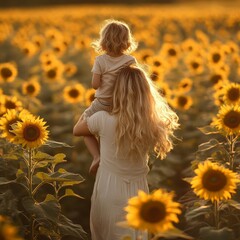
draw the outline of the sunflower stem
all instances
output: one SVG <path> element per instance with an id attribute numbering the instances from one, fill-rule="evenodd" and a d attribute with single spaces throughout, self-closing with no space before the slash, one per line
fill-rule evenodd
<path id="1" fill-rule="evenodd" d="M 234 166 L 235 151 L 234 151 L 236 139 L 233 135 L 230 135 L 229 150 L 230 157 L 229 158 L 230 169 L 233 170 Z"/>
<path id="2" fill-rule="evenodd" d="M 219 204 L 218 200 L 214 200 L 213 207 L 214 205 L 214 220 L 216 229 L 219 229 Z"/>

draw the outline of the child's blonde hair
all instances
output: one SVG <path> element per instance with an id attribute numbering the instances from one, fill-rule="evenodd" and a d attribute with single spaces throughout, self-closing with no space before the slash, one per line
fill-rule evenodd
<path id="1" fill-rule="evenodd" d="M 174 130 L 178 128 L 178 116 L 172 110 L 167 103 L 165 99 L 161 96 L 144 70 L 138 66 L 129 66 L 122 69 L 117 77 L 113 93 L 113 107 L 112 114 L 117 114 L 116 137 L 117 154 L 120 148 L 124 146 L 124 142 L 127 140 L 129 148 L 128 152 L 129 156 L 140 156 L 145 152 L 147 152 L 153 148 L 159 158 L 163 159 L 166 155 L 173 147 L 172 140 Z"/>
<path id="2" fill-rule="evenodd" d="M 121 21 L 115 20 L 106 20 L 106 21 L 105 25 L 101 28 L 100 33 L 100 38 L 92 43 L 93 48 L 98 52 L 100 53 L 105 52 L 109 53 L 109 52 L 113 53 L 117 55 L 123 53 L 123 52 L 130 53 L 133 51 L 137 48 L 137 44 L 134 40 L 130 30 L 127 24 Z"/>

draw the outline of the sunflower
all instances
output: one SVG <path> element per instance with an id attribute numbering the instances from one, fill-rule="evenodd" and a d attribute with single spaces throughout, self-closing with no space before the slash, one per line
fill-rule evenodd
<path id="1" fill-rule="evenodd" d="M 43 36 L 41 35 L 35 35 L 32 37 L 32 41 L 38 49 L 40 49 L 44 46 L 45 40 Z"/>
<path id="2" fill-rule="evenodd" d="M 178 84 L 178 90 L 179 90 L 185 93 L 190 91 L 192 87 L 193 81 L 191 79 L 187 78 L 183 78 Z"/>
<path id="3" fill-rule="evenodd" d="M 82 84 L 76 84 L 74 85 L 65 87 L 63 92 L 63 96 L 66 102 L 71 103 L 78 103 L 83 101 L 84 97 L 85 89 Z"/>
<path id="4" fill-rule="evenodd" d="M 18 72 L 14 64 L 12 63 L 4 63 L 0 64 L 0 81 L 9 82 L 10 82 L 14 81 L 16 77 Z"/>
<path id="5" fill-rule="evenodd" d="M 191 73 L 192 72 L 194 74 L 200 74 L 202 73 L 204 69 L 203 65 L 203 61 L 202 58 L 194 56 L 190 56 L 192 57 L 186 58 L 186 62 L 188 67 Z"/>
<path id="6" fill-rule="evenodd" d="M 206 200 L 217 201 L 231 198 L 231 194 L 234 193 L 236 188 L 239 181 L 237 177 L 237 174 L 232 171 L 231 170 L 212 162 L 207 160 L 206 162 L 200 163 L 195 171 L 196 175 L 191 181 L 191 186 L 197 196 Z"/>
<path id="7" fill-rule="evenodd" d="M 7 110 L 7 113 L 6 113 L 1 117 L 0 122 L 0 129 L 2 133 L 1 133 L 0 137 L 2 138 L 6 138 L 9 142 L 13 142 L 16 135 L 11 131 L 13 130 L 12 125 L 16 124 L 19 121 L 23 121 L 23 119 L 30 115 L 31 115 L 27 110 L 23 110 L 20 112 L 19 112 L 14 109 L 10 110 Z"/>
<path id="8" fill-rule="evenodd" d="M 48 82 L 53 82 L 60 81 L 62 80 L 62 76 L 64 69 L 63 64 L 59 62 L 55 62 L 54 64 L 44 70 L 44 74 Z"/>
<path id="9" fill-rule="evenodd" d="M 95 97 L 95 94 L 96 90 L 94 89 L 88 89 L 85 94 L 86 106 L 90 106 Z"/>
<path id="10" fill-rule="evenodd" d="M 57 40 L 62 39 L 62 34 L 58 29 L 54 28 L 50 28 L 45 31 L 45 35 L 48 39 L 53 40 Z"/>
<path id="11" fill-rule="evenodd" d="M 39 83 L 35 80 L 30 80 L 32 81 L 24 82 L 22 85 L 22 93 L 25 95 L 32 97 L 34 97 L 38 95 L 41 89 L 41 87 Z"/>
<path id="12" fill-rule="evenodd" d="M 179 222 L 177 215 L 181 213 L 180 207 L 179 203 L 173 201 L 174 193 L 168 193 L 160 189 L 158 189 L 151 194 L 147 194 L 140 190 L 138 193 L 138 196 L 133 197 L 128 200 L 128 206 L 124 208 L 127 212 L 126 218 L 129 225 L 130 226 L 137 229 L 147 230 L 152 233 L 162 232 L 173 228 L 173 222 Z"/>
<path id="13" fill-rule="evenodd" d="M 28 116 L 27 118 L 20 122 L 18 121 L 16 125 L 13 126 L 13 132 L 16 136 L 15 140 L 14 138 L 14 143 L 16 144 L 20 144 L 24 147 L 28 148 L 37 148 L 44 144 L 48 139 L 48 134 L 50 133 L 46 130 L 47 126 L 45 126 L 46 122 L 42 121 L 44 120 L 39 118 L 41 117 L 36 118 L 33 116 Z"/>
<path id="14" fill-rule="evenodd" d="M 239 104 L 240 100 L 240 84 L 236 83 L 231 83 L 229 84 L 223 88 L 223 91 L 222 89 L 224 96 L 223 95 L 224 102 L 226 102 L 228 104 Z"/>
<path id="15" fill-rule="evenodd" d="M 236 105 L 227 105 L 225 104 L 221 106 L 216 118 L 214 118 L 211 124 L 211 125 L 215 127 L 222 132 L 226 133 L 228 135 L 232 135 L 234 134 L 239 135 L 240 133 L 240 106 Z"/>
<path id="16" fill-rule="evenodd" d="M 1 215 L 0 216 L 0 239 L 3 240 L 24 240 L 17 235 L 18 231 L 18 229 L 14 226 L 12 224 L 8 218 Z"/>
<path id="17" fill-rule="evenodd" d="M 178 95 L 173 98 L 171 102 L 170 102 L 173 107 L 180 110 L 187 110 L 192 106 L 193 102 L 192 98 L 189 96 L 187 96 L 183 94 L 179 95 Z"/>
<path id="18" fill-rule="evenodd" d="M 227 76 L 225 72 L 221 70 L 218 71 L 213 73 L 212 73 L 209 78 L 209 81 L 212 86 L 214 86 L 218 84 L 221 84 L 222 85 L 228 82 Z"/>
<path id="19" fill-rule="evenodd" d="M 159 86 L 159 89 L 158 90 L 161 95 L 162 96 L 168 100 L 169 99 L 172 97 L 172 91 L 169 86 L 168 83 L 167 83 L 163 81 L 162 81 Z"/>
<path id="20" fill-rule="evenodd" d="M 139 58 L 141 63 L 142 61 L 143 63 L 147 62 L 147 61 L 150 57 L 154 56 L 154 51 L 148 48 L 147 49 L 143 49 L 139 51 L 134 54 L 138 60 Z"/>
<path id="21" fill-rule="evenodd" d="M 30 57 L 34 55 L 37 51 L 37 46 L 32 42 L 31 42 L 27 41 L 29 42 L 25 42 L 23 46 L 21 47 L 22 51 L 26 56 Z"/>
<path id="22" fill-rule="evenodd" d="M 192 38 L 188 38 L 182 42 L 181 45 L 181 49 L 186 52 L 192 52 L 199 49 L 200 48 L 198 43 L 193 39 Z"/>
<path id="23" fill-rule="evenodd" d="M 17 99 L 17 97 L 13 96 L 2 95 L 0 99 L 0 113 L 3 114 L 7 112 L 7 110 L 14 109 L 18 111 L 21 111 L 23 109 L 22 102 Z"/>
<path id="24" fill-rule="evenodd" d="M 223 61 L 224 63 L 225 54 L 221 51 L 222 50 L 216 47 L 215 49 L 213 46 L 213 49 L 212 47 L 208 57 L 210 65 L 210 66 L 214 66 L 212 67 L 220 65 Z"/>
<path id="25" fill-rule="evenodd" d="M 150 70 L 150 78 L 154 83 L 154 85 L 155 83 L 158 87 L 163 80 L 164 73 L 160 70 L 158 69 L 160 68 L 155 67 L 151 67 Z"/>
<path id="26" fill-rule="evenodd" d="M 66 49 L 66 45 L 61 41 L 54 41 L 52 45 L 52 46 L 54 53 L 56 53 L 57 56 L 61 56 L 65 53 Z"/>
<path id="27" fill-rule="evenodd" d="M 66 63 L 64 67 L 64 73 L 65 73 L 67 77 L 72 77 L 77 71 L 78 70 L 76 65 L 74 63 L 70 62 L 68 63 Z"/>

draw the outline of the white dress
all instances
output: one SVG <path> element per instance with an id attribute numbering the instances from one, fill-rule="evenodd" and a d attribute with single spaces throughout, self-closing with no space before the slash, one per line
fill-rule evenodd
<path id="1" fill-rule="evenodd" d="M 124 221 L 126 213 L 123 208 L 128 205 L 127 204 L 128 199 L 138 194 L 138 190 L 142 190 L 148 193 L 149 191 L 146 176 L 149 170 L 147 163 L 147 154 L 133 161 L 129 160 L 124 152 L 119 153 L 116 157 L 115 135 L 116 117 L 104 111 L 100 111 L 87 118 L 88 127 L 92 134 L 97 134 L 100 138 L 100 165 L 97 172 L 94 188 L 91 201 L 90 224 L 92 240 L 120 240 L 123 236 L 128 235 L 135 239 L 136 231 L 130 228 L 125 228 L 117 226 L 116 223 Z M 143 240 L 147 240 L 146 233 Z M 129 145 L 126 142 L 126 147 Z"/>

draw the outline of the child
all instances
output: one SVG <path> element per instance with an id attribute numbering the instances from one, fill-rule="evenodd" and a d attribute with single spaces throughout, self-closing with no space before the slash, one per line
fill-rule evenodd
<path id="1" fill-rule="evenodd" d="M 122 68 L 130 65 L 136 63 L 135 57 L 127 55 L 136 49 L 137 45 L 133 39 L 131 32 L 127 24 L 123 22 L 114 20 L 107 20 L 100 32 L 100 38 L 92 44 L 96 51 L 103 54 L 96 57 L 92 70 L 93 75 L 92 78 L 92 87 L 97 90 L 95 94 L 95 99 L 89 108 L 87 108 L 83 114 L 83 120 L 89 117 L 93 114 L 99 111 L 104 110 L 110 112 L 112 108 L 112 94 L 115 81 L 116 77 L 118 73 Z M 100 161 L 99 156 L 99 145 L 97 139 L 93 136 L 85 136 L 84 141 L 88 149 L 93 157 L 93 161 L 90 167 L 89 172 L 95 174 L 97 170 Z"/>

